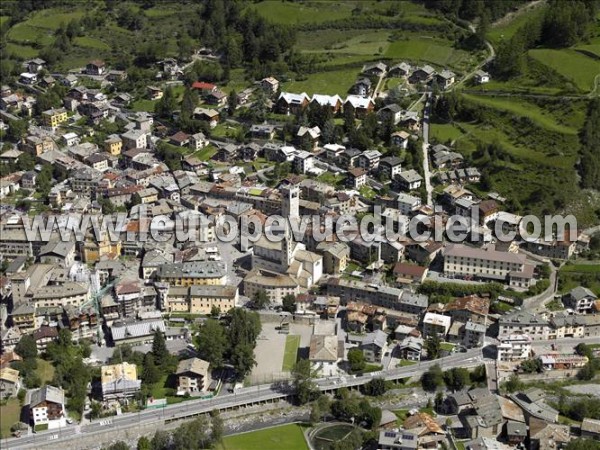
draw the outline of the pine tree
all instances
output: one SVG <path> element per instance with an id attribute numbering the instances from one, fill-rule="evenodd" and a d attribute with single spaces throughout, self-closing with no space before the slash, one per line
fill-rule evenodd
<path id="1" fill-rule="evenodd" d="M 169 354 L 168 350 L 166 346 L 165 338 L 161 331 L 157 329 L 154 333 L 153 339 L 152 350 L 152 354 L 154 358 L 154 362 L 158 367 L 163 368 L 167 363 L 169 359 Z"/>

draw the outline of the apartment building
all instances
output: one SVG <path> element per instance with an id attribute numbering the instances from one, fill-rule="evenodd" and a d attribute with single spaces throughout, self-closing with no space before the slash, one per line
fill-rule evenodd
<path id="1" fill-rule="evenodd" d="M 533 340 L 537 340 L 548 339 L 550 328 L 548 321 L 540 315 L 531 313 L 524 311 L 515 311 L 515 312 L 502 316 L 498 319 L 499 327 L 499 337 L 516 334 L 527 335 Z"/>
<path id="2" fill-rule="evenodd" d="M 104 401 L 112 399 L 123 399 L 129 397 L 134 397 L 141 389 L 141 381 L 137 377 L 137 368 L 135 364 L 131 364 L 127 362 L 117 364 L 104 366 L 101 367 L 101 382 L 102 398 Z"/>
<path id="3" fill-rule="evenodd" d="M 71 282 L 67 282 L 57 285 L 46 285 L 33 291 L 32 296 L 32 300 L 37 307 L 54 307 L 59 306 L 63 307 L 68 305 L 79 306 L 90 301 L 91 297 L 90 286 L 86 284 Z"/>
<path id="4" fill-rule="evenodd" d="M 497 347 L 497 361 L 502 362 L 509 362 L 522 361 L 528 359 L 531 354 L 531 344 L 532 340 L 527 334 L 510 334 L 499 338 L 500 342 Z"/>
<path id="5" fill-rule="evenodd" d="M 68 118 L 67 112 L 65 108 L 53 108 L 42 112 L 42 121 L 45 126 L 54 128 L 59 126 L 62 123 L 66 122 Z"/>
<path id="6" fill-rule="evenodd" d="M 267 271 L 253 270 L 244 279 L 244 295 L 252 299 L 259 291 L 264 290 L 269 298 L 272 304 L 281 305 L 286 295 L 298 295 L 300 292 L 300 285 L 290 276 Z"/>
<path id="7" fill-rule="evenodd" d="M 429 312 L 424 315 L 423 321 L 423 336 L 426 337 L 432 336 L 436 334 L 441 338 L 444 339 L 448 333 L 451 325 L 452 319 L 448 316 Z"/>
<path id="8" fill-rule="evenodd" d="M 195 314 L 210 314 L 213 308 L 218 308 L 220 312 L 225 313 L 236 306 L 238 299 L 238 289 L 234 286 L 206 285 L 194 285 L 192 286 L 170 286 L 166 294 L 162 303 L 162 308 L 167 311 L 172 312 L 187 312 Z"/>
<path id="9" fill-rule="evenodd" d="M 460 244 L 449 244 L 443 253 L 444 257 L 444 274 L 452 276 L 473 276 L 481 278 L 506 281 L 511 272 L 520 273 L 524 271 L 526 258 L 524 255 L 507 252 L 496 251 L 494 248 L 484 249 L 470 247 Z"/>
<path id="10" fill-rule="evenodd" d="M 212 285 L 225 285 L 227 280 L 226 276 L 227 272 L 226 264 L 218 261 L 190 261 L 190 262 L 166 264 L 158 267 L 156 271 L 156 277 L 158 281 L 168 283 L 175 286 Z"/>

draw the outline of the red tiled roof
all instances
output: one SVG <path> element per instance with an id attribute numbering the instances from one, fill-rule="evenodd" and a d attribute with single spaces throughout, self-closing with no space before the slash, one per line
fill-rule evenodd
<path id="1" fill-rule="evenodd" d="M 211 83 L 197 81 L 192 84 L 192 88 L 195 89 L 207 90 L 211 90 L 216 88 L 216 85 L 215 85 Z"/>
<path id="2" fill-rule="evenodd" d="M 422 277 L 427 269 L 427 267 L 404 263 L 399 262 L 394 266 L 393 273 L 396 275 L 407 275 L 413 277 Z"/>

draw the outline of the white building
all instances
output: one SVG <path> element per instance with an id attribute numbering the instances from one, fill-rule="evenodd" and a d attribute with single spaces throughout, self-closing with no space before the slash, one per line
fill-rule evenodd
<path id="1" fill-rule="evenodd" d="M 33 423 L 34 427 L 40 425 L 47 425 L 48 429 L 57 429 L 66 426 L 65 396 L 63 389 L 49 385 L 29 392 L 29 405 L 30 417 Z"/>
<path id="2" fill-rule="evenodd" d="M 407 215 L 415 211 L 420 207 L 422 203 L 420 198 L 415 196 L 410 195 L 405 193 L 400 193 L 397 198 L 398 206 L 398 210 L 403 214 Z"/>
<path id="3" fill-rule="evenodd" d="M 145 132 L 141 130 L 133 129 L 121 135 L 125 148 L 129 149 L 136 148 L 147 148 L 147 136 Z"/>
<path id="4" fill-rule="evenodd" d="M 75 133 L 74 132 L 70 132 L 63 135 L 62 138 L 66 145 L 70 147 L 71 146 L 78 145 L 80 141 L 80 140 L 79 136 Z"/>
<path id="5" fill-rule="evenodd" d="M 499 338 L 500 343 L 497 347 L 497 361 L 502 362 L 509 362 L 522 361 L 528 359 L 531 354 L 531 338 L 525 334 L 511 334 Z"/>
<path id="6" fill-rule="evenodd" d="M 427 337 L 436 334 L 442 338 L 445 338 L 450 328 L 451 324 L 451 317 L 439 314 L 429 312 L 424 315 L 423 321 L 423 336 Z"/>
<path id="7" fill-rule="evenodd" d="M 313 370 L 317 372 L 320 376 L 335 376 L 338 372 L 337 364 L 341 359 L 341 354 L 343 351 L 343 343 L 338 342 L 338 337 L 335 335 L 313 335 L 310 342 L 309 359 Z"/>

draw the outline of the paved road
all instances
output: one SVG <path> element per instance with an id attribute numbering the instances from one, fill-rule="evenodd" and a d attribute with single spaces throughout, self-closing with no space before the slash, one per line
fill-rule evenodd
<path id="1" fill-rule="evenodd" d="M 97 420 L 88 425 L 68 427 L 59 431 L 54 430 L 8 440 L 1 448 L 42 448 L 46 446 L 56 446 L 57 442 L 74 444 L 80 435 L 91 437 L 97 436 L 100 445 L 108 427 L 119 429 L 135 428 L 143 424 L 161 423 L 208 412 L 215 409 L 226 409 L 253 403 L 287 398 L 292 393 L 290 389 L 281 386 L 266 384 L 241 389 L 233 394 L 220 396 L 207 400 L 193 400 L 169 406 L 159 409 L 152 409 L 130 414 Z M 361 376 L 349 376 L 314 380 L 317 386 L 322 392 L 343 387 L 350 387 L 362 385 L 374 378 L 379 377 L 389 380 L 395 380 L 419 375 L 433 365 L 438 364 L 445 369 L 456 367 L 474 367 L 483 363 L 483 357 L 480 349 L 472 349 L 465 353 L 459 353 L 434 361 L 426 361 L 410 366 L 372 373 Z"/>
<path id="2" fill-rule="evenodd" d="M 423 146 L 422 144 L 423 158 L 423 169 L 427 194 L 427 205 L 433 208 L 433 202 L 432 198 L 433 188 L 431 182 L 431 176 L 429 168 L 429 159 L 428 155 L 429 143 L 429 121 L 431 109 L 431 105 L 432 97 L 430 92 L 426 98 L 423 113 L 422 128 Z"/>
<path id="3" fill-rule="evenodd" d="M 522 308 L 530 312 L 541 312 L 546 311 L 545 304 L 553 299 L 557 289 L 557 275 L 558 271 L 552 262 L 545 258 L 526 251 L 520 248 L 519 253 L 525 254 L 529 258 L 542 263 L 547 263 L 551 271 L 549 281 L 550 279 L 550 285 L 545 291 L 538 295 L 524 299 Z"/>

